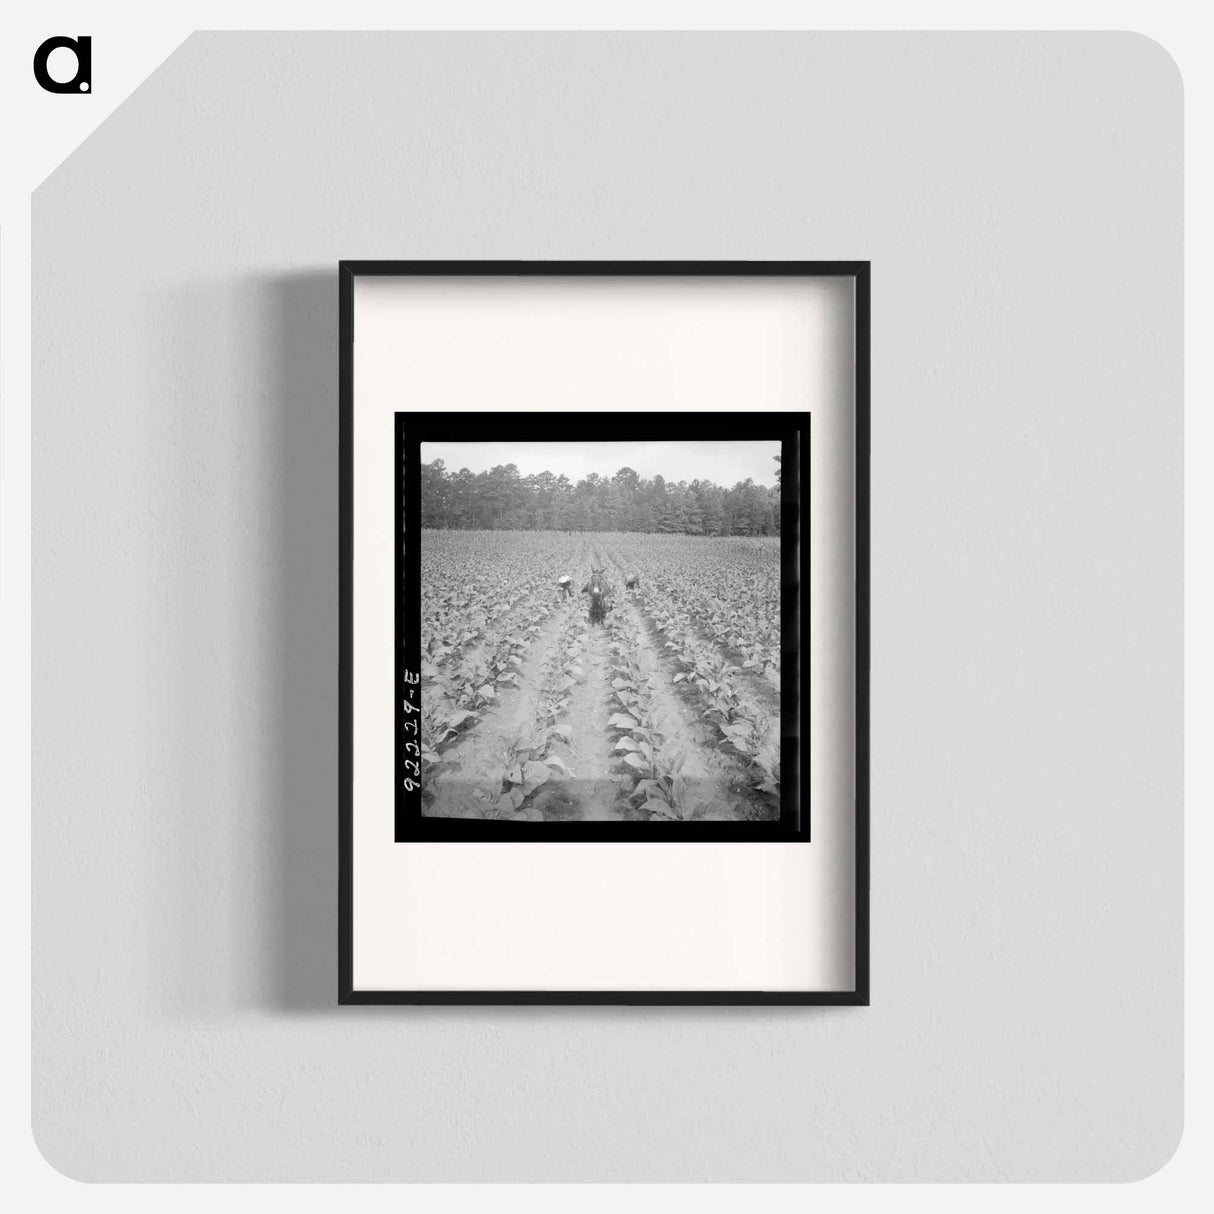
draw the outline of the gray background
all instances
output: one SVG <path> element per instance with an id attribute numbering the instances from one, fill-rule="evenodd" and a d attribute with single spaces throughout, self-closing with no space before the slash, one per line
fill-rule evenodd
<path id="1" fill-rule="evenodd" d="M 34 194 L 34 1134 L 47 1159 L 70 1176 L 93 1179 L 667 1180 L 1131 1180 L 1160 1167 L 1181 1135 L 1181 79 L 1165 51 L 1136 35 L 427 36 L 195 35 Z M 873 1006 L 868 1009 L 336 1009 L 336 280 L 338 257 L 869 258 L 873 263 Z"/>

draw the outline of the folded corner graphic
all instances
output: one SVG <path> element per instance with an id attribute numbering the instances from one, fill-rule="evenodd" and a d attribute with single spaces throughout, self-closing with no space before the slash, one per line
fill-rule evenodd
<path id="1" fill-rule="evenodd" d="M 0 106 L 5 113 L 21 115 L 21 121 L 8 124 L 4 133 L 0 223 L 20 229 L 31 195 L 171 58 L 192 35 L 171 18 L 163 24 L 100 20 L 74 28 L 48 29 L 45 14 L 29 13 L 5 24 L 5 70 L 0 72 Z"/>

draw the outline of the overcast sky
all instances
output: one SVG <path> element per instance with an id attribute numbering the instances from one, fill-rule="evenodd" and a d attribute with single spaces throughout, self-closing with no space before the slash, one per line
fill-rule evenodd
<path id="1" fill-rule="evenodd" d="M 775 440 L 681 440 L 656 442 L 636 441 L 614 442 L 422 442 L 421 459 L 424 464 L 442 458 L 449 474 L 466 468 L 475 474 L 499 465 L 515 464 L 522 476 L 548 471 L 576 482 L 594 472 L 609 478 L 625 466 L 634 469 L 644 480 L 659 475 L 672 482 L 702 479 L 727 488 L 749 477 L 757 484 L 774 488 L 780 443 Z"/>

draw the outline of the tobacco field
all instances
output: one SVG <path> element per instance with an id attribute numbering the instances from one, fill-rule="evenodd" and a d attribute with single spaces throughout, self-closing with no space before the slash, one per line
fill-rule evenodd
<path id="1" fill-rule="evenodd" d="M 425 815 L 529 821 L 769 821 L 779 817 L 780 556 L 778 536 L 719 537 L 603 532 L 424 530 L 421 560 L 422 811 Z M 608 608 L 602 625 L 588 620 L 588 595 L 579 592 L 594 567 L 604 571 Z M 572 577 L 572 597 L 561 596 L 557 583 L 562 574 Z"/>

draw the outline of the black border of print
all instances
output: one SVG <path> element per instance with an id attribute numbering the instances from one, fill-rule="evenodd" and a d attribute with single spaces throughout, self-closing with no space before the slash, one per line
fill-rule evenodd
<path id="1" fill-rule="evenodd" d="M 803 723 L 799 687 L 809 687 L 808 646 L 801 643 L 808 627 L 808 583 L 801 587 L 802 563 L 808 572 L 808 528 L 802 525 L 801 483 L 808 484 L 809 414 L 673 413 L 595 414 L 573 413 L 514 413 L 432 414 L 397 413 L 395 417 L 396 487 L 398 542 L 396 546 L 396 761 L 395 842 L 471 840 L 617 842 L 666 841 L 753 842 L 808 841 L 809 809 L 802 796 L 807 761 L 808 717 Z M 729 440 L 769 440 L 781 443 L 781 660 L 780 727 L 781 797 L 779 820 L 726 822 L 604 821 L 535 822 L 422 816 L 422 787 L 414 751 L 425 683 L 415 682 L 420 668 L 421 529 L 419 484 L 423 442 L 618 441 L 630 424 L 648 441 Z"/>
<path id="2" fill-rule="evenodd" d="M 342 261 L 338 268 L 339 306 L 339 880 L 338 1001 L 346 1005 L 402 1004 L 425 1005 L 782 1005 L 786 1006 L 869 1005 L 870 999 L 870 809 L 869 805 L 870 601 L 871 269 L 868 261 L 745 262 L 739 261 L 570 262 L 566 261 Z M 854 281 L 855 381 L 855 499 L 853 547 L 855 584 L 854 651 L 854 987 L 850 990 L 633 990 L 611 989 L 579 990 L 355 990 L 353 980 L 354 922 L 353 824 L 354 739 L 353 667 L 354 475 L 354 283 L 359 276 L 588 276 L 843 277 Z"/>

